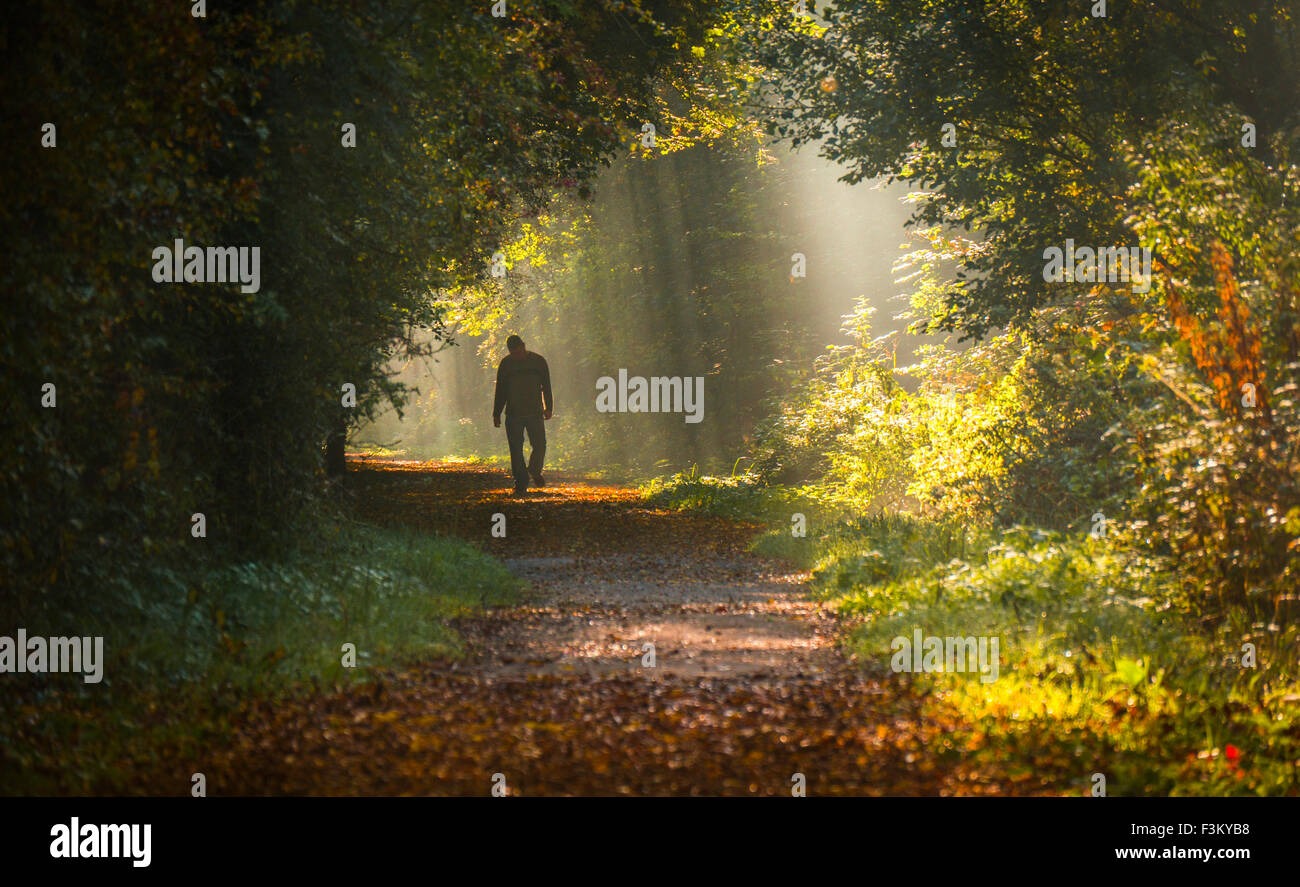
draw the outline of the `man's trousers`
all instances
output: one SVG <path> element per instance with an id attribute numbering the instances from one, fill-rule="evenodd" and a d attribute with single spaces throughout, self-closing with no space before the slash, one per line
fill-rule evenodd
<path id="1" fill-rule="evenodd" d="M 542 415 L 514 416 L 507 413 L 505 420 L 506 432 L 511 455 L 511 471 L 516 489 L 522 490 L 527 488 L 530 474 L 535 477 L 541 475 L 546 449 L 544 419 Z M 524 434 L 526 429 L 531 449 L 530 457 L 526 463 L 523 454 Z"/>

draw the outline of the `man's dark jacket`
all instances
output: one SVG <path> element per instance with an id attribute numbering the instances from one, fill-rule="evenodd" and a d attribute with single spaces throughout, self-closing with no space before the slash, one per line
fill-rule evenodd
<path id="1" fill-rule="evenodd" d="M 493 418 L 499 417 L 504 407 L 508 415 L 519 417 L 541 415 L 544 410 L 553 412 L 553 400 L 548 365 L 540 354 L 529 352 L 521 360 L 508 355 L 500 363 L 497 376 Z"/>

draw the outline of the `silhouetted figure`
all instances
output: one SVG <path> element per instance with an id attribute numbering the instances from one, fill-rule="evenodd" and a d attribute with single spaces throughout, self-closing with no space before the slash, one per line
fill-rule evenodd
<path id="1" fill-rule="evenodd" d="M 516 495 L 526 494 L 530 477 L 536 486 L 545 486 L 542 471 L 546 447 L 544 421 L 553 417 L 553 402 L 548 365 L 541 355 L 527 351 L 523 340 L 517 335 L 511 335 L 506 342 L 510 354 L 500 362 L 496 383 L 493 419 L 495 427 L 500 427 L 503 407 L 506 414 L 505 422 Z M 524 433 L 526 429 L 531 447 L 530 457 L 526 464 L 523 454 Z"/>

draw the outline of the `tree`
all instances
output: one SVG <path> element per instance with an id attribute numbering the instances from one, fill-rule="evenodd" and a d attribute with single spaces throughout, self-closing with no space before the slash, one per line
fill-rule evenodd
<path id="1" fill-rule="evenodd" d="M 294 537 L 297 516 L 315 499 L 325 443 L 340 420 L 340 385 L 354 384 L 358 399 L 349 422 L 403 395 L 386 373 L 388 359 L 441 329 L 438 291 L 476 279 L 515 218 L 541 207 L 563 181 L 580 188 L 646 116 L 654 73 L 692 56 L 716 10 L 671 3 L 509 3 L 509 17 L 495 18 L 487 6 L 336 1 L 242 3 L 194 19 L 186 8 L 111 2 L 90 7 L 53 0 L 25 7 L 4 26 L 15 72 L 6 144 L 13 166 L 5 187 L 0 229 L 23 262 L 6 264 L 2 280 L 20 307 L 0 320 L 9 420 L 0 483 L 5 584 L 30 594 L 56 583 L 71 588 L 115 560 L 124 568 L 188 544 L 189 514 L 208 514 L 212 550 L 233 546 L 245 552 Z M 263 260 L 261 287 L 247 292 L 228 284 L 157 284 L 149 276 L 151 250 L 180 237 L 190 246 L 256 245 Z M 59 407 L 40 407 L 42 384 L 58 383 Z M 41 148 L 41 126 L 57 123 L 57 148 Z"/>

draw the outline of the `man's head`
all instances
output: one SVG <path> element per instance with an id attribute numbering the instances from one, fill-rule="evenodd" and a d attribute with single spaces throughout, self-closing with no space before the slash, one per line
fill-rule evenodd
<path id="1" fill-rule="evenodd" d="M 512 335 L 507 339 L 506 344 L 511 356 L 517 359 L 523 358 L 526 354 L 525 344 L 521 338 L 517 335 Z"/>

